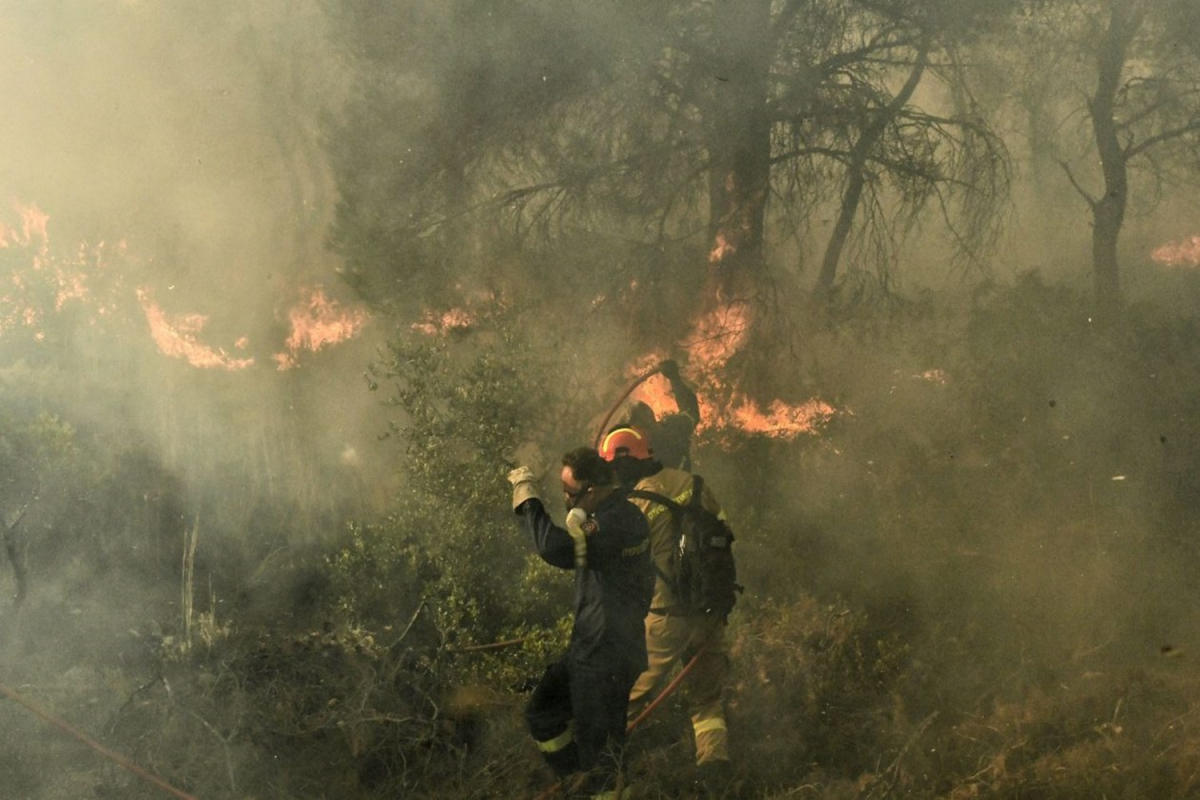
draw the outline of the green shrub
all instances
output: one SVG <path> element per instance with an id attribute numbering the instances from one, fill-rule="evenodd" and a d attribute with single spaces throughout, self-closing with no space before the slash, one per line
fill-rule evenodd
<path id="1" fill-rule="evenodd" d="M 499 306 L 494 312 L 473 322 L 467 333 L 440 335 L 413 330 L 397 336 L 371 370 L 372 388 L 386 392 L 386 401 L 398 411 L 390 435 L 399 445 L 401 482 L 392 512 L 381 524 L 352 526 L 340 551 L 331 560 L 334 590 L 340 610 L 371 630 L 402 623 L 411 616 L 439 644 L 462 649 L 531 633 L 537 627 L 553 629 L 568 606 L 568 581 L 533 558 L 510 507 L 511 488 L 505 479 L 515 448 L 523 442 L 538 441 L 548 421 L 562 411 L 549 390 L 550 363 L 512 325 L 512 312 Z"/>

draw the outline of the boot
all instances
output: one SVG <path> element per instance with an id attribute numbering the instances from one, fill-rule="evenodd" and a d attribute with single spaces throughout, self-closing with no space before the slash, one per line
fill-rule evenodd
<path id="1" fill-rule="evenodd" d="M 697 765 L 696 776 L 696 790 L 699 797 L 717 800 L 734 796 L 734 778 L 732 766 L 728 760 L 712 760 Z"/>

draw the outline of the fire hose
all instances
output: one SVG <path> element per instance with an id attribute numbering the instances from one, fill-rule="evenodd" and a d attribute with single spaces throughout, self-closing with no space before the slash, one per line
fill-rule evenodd
<path id="1" fill-rule="evenodd" d="M 609 423 L 613 416 L 625 401 L 640 385 L 653 376 L 662 372 L 664 364 L 668 362 L 664 361 L 645 372 L 633 381 L 607 411 L 598 427 L 594 445 L 595 449 L 599 449 Z"/>
<path id="2" fill-rule="evenodd" d="M 693 669 L 707 649 L 712 639 L 706 640 L 703 644 L 673 679 L 646 707 L 640 714 L 628 723 L 625 731 L 627 736 L 633 732 L 668 696 L 675 691 L 682 682 Z M 563 782 L 559 781 L 535 797 L 534 800 L 547 800 L 555 795 L 563 787 Z"/>
<path id="3" fill-rule="evenodd" d="M 0 694 L 24 707 L 49 723 L 89 746 L 94 750 L 138 776 L 154 784 L 168 793 L 183 800 L 198 800 L 194 796 L 177 789 L 121 755 L 109 749 L 91 737 L 28 700 L 6 685 L 0 682 Z"/>

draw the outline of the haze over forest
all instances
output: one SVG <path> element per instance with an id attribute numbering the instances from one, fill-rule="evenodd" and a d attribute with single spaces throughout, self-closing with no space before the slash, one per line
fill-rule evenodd
<path id="1" fill-rule="evenodd" d="M 1195 513 L 1200 510 L 1197 305 L 1200 282 L 1200 11 L 1176 0 L 772 0 L 627 4 L 533 0 L 380 4 L 356 0 L 0 0 L 0 57 L 7 91 L 0 129 L 0 510 L 6 557 L 1 560 L 0 681 L 196 797 L 532 797 L 546 779 L 520 728 L 521 685 L 555 649 L 569 581 L 533 566 L 506 504 L 505 470 L 535 450 L 549 463 L 642 400 L 661 414 L 674 407 L 657 377 L 628 389 L 664 359 L 675 359 L 702 397 L 695 461 L 734 519 L 746 593 L 731 623 L 737 642 L 731 717 L 746 796 L 870 797 L 1089 796 L 1135 786 L 1147 796 L 1188 796 L 1200 754 L 1194 723 Z M 0 773 L 13 775 L 0 798 L 155 797 L 156 788 L 8 702 L 0 706 Z M 642 771 L 663 771 L 653 797 L 683 796 L 686 743 L 642 752 Z M 519 638 L 517 650 L 474 650 Z"/>

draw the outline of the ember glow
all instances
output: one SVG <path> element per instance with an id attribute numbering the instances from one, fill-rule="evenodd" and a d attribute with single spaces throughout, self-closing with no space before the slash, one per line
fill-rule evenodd
<path id="1" fill-rule="evenodd" d="M 369 320 L 369 316 L 365 310 L 358 308 L 348 308 L 327 297 L 323 287 L 317 286 L 303 291 L 303 298 L 287 312 L 291 331 L 285 343 L 285 350 L 276 354 L 274 358 L 280 371 L 297 367 L 297 355 L 304 351 L 316 352 L 325 347 L 343 342 L 355 337 Z"/>
<path id="2" fill-rule="evenodd" d="M 14 202 L 13 207 L 20 219 L 19 225 L 13 227 L 0 222 L 0 249 L 14 246 L 25 247 L 33 244 L 36 240 L 39 244 L 39 250 L 44 251 L 48 242 L 47 227 L 49 216 L 35 205 L 25 205 Z"/>
<path id="3" fill-rule="evenodd" d="M 15 225 L 0 221 L 0 250 L 8 250 L 13 263 L 9 268 L 7 290 L 0 297 L 0 333 L 23 327 L 29 330 L 34 341 L 44 341 L 45 333 L 41 327 L 49 311 L 61 312 L 71 300 L 81 300 L 88 296 L 88 268 L 99 265 L 99 259 L 62 264 L 49 256 L 48 226 L 49 216 L 35 205 L 13 203 L 12 207 L 18 219 Z"/>
<path id="4" fill-rule="evenodd" d="M 709 260 L 710 264 L 717 264 L 736 252 L 736 245 L 728 241 L 723 233 L 719 233 L 715 238 L 715 243 L 709 254 Z"/>
<path id="5" fill-rule="evenodd" d="M 65 305 L 72 300 L 83 300 L 88 294 L 85 276 L 79 272 L 72 273 L 60 273 L 57 278 L 58 290 L 56 294 L 54 306 L 56 311 L 62 311 Z"/>
<path id="6" fill-rule="evenodd" d="M 1200 266 L 1200 235 L 1194 235 L 1179 242 L 1169 243 L 1161 246 L 1152 251 L 1151 257 L 1154 261 L 1170 266 Z"/>
<path id="7" fill-rule="evenodd" d="M 170 317 L 154 302 L 148 289 L 139 288 L 136 293 L 150 328 L 151 335 L 162 354 L 185 360 L 194 367 L 206 369 L 220 369 L 234 371 L 248 368 L 254 364 L 254 358 L 233 358 L 219 348 L 214 348 L 202 343 L 198 337 L 209 319 L 199 314 L 187 314 Z"/>
<path id="8" fill-rule="evenodd" d="M 474 318 L 471 313 L 462 308 L 453 308 L 439 314 L 431 311 L 426 311 L 420 322 L 413 323 L 412 329 L 427 335 L 444 335 L 454 332 L 461 332 L 471 328 L 474 323 Z"/>
<path id="9" fill-rule="evenodd" d="M 830 405 L 815 398 L 791 405 L 776 398 L 765 408 L 738 388 L 730 385 L 723 371 L 729 361 L 746 343 L 749 332 L 745 303 L 732 303 L 719 306 L 697 319 L 689 336 L 680 345 L 686 354 L 683 377 L 696 388 L 700 405 L 701 419 L 696 433 L 738 431 L 744 434 L 790 439 L 802 434 L 815 434 L 838 412 Z M 630 395 L 631 401 L 646 403 L 659 418 L 679 410 L 667 379 L 660 374 L 654 374 L 641 382 Z M 664 359 L 661 353 L 651 353 L 637 359 L 626 369 L 629 376 L 643 375 Z"/>
<path id="10" fill-rule="evenodd" d="M 36 309 L 26 304 L 22 295 L 20 282 L 14 281 L 13 291 L 0 295 L 0 335 L 21 327 L 34 328 L 39 324 L 41 316 Z"/>

